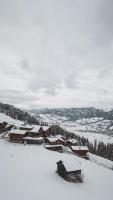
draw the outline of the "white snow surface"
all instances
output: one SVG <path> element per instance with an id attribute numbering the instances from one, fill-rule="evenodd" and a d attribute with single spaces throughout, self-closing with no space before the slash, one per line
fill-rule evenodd
<path id="1" fill-rule="evenodd" d="M 8 133 L 10 134 L 11 133 L 23 135 L 26 135 L 24 134 L 28 131 L 25 130 L 17 129 L 11 129 Z"/>
<path id="2" fill-rule="evenodd" d="M 70 139 L 66 140 L 74 144 L 78 142 L 77 140 L 73 139 Z"/>
<path id="3" fill-rule="evenodd" d="M 48 130 L 49 127 L 47 126 L 35 125 L 34 124 L 32 131 L 33 132 L 38 132 L 41 127 L 43 127 L 41 128 L 45 131 Z"/>
<path id="4" fill-rule="evenodd" d="M 65 141 L 61 138 L 55 137 L 48 137 L 48 140 L 51 142 L 55 142 L 59 140 L 61 141 Z"/>
<path id="5" fill-rule="evenodd" d="M 0 139 L 0 200 L 48 200 L 61 200 L 77 199 L 80 200 L 113 200 L 113 171 L 105 168 L 89 161 L 84 159 L 79 158 L 74 155 L 63 154 L 46 150 L 42 145 L 38 146 L 39 145 L 27 145 L 10 143 L 4 139 Z M 60 160 L 66 160 L 67 163 L 71 158 L 76 165 L 77 161 L 80 164 L 84 174 L 84 182 L 79 184 L 67 182 L 60 177 L 56 172 L 56 162 Z"/>
<path id="6" fill-rule="evenodd" d="M 62 160 L 65 167 L 68 172 L 79 170 L 82 170 L 81 163 L 82 162 L 77 162 L 79 161 L 72 158 L 66 159 L 68 158 Z"/>
<path id="7" fill-rule="evenodd" d="M 38 141 L 43 140 L 43 137 L 33 138 L 35 137 L 25 137 L 22 139 L 33 140 Z"/>
<path id="8" fill-rule="evenodd" d="M 73 122 L 68 120 L 68 119 L 64 117 L 60 117 L 56 115 L 42 114 L 40 114 L 40 117 L 45 121 L 49 123 L 47 124 L 53 125 L 51 124 L 58 125 L 59 125 L 66 130 L 70 132 L 72 132 L 82 137 L 82 136 L 89 139 L 90 143 L 91 141 L 93 144 L 96 139 L 97 143 L 99 142 L 104 142 L 105 144 L 109 143 L 113 143 L 113 133 L 110 134 L 112 135 L 108 135 L 107 127 L 110 125 L 110 120 L 106 120 L 102 118 L 97 118 L 97 117 L 85 119 L 85 118 L 80 119 Z M 108 129 L 111 130 L 112 130 L 113 126 L 112 126 Z"/>
<path id="9" fill-rule="evenodd" d="M 20 126 L 23 122 L 19 120 L 13 119 L 12 117 L 8 116 L 3 113 L 0 113 L 0 123 L 5 122 L 7 122 L 9 124 L 13 124 L 17 126 Z"/>
<path id="10" fill-rule="evenodd" d="M 37 131 L 37 134 L 41 126 L 39 125 L 34 125 L 32 130 L 30 131 L 36 133 Z"/>
<path id="11" fill-rule="evenodd" d="M 113 143 L 113 137 L 111 136 L 110 136 L 103 134 L 99 133 L 101 134 L 94 132 L 95 133 L 91 132 L 88 132 L 76 131 L 77 130 L 73 127 L 67 126 L 67 127 L 62 125 L 61 127 L 66 129 L 67 131 L 75 133 L 77 135 L 82 137 L 82 136 L 86 138 L 88 138 L 89 141 L 93 143 L 94 143 L 95 140 L 98 142 L 96 143 L 101 142 L 102 142 L 106 144 L 109 143 Z"/>
<path id="12" fill-rule="evenodd" d="M 70 147 L 74 150 L 87 150 L 88 152 L 88 148 L 85 146 L 72 146 Z"/>
<path id="13" fill-rule="evenodd" d="M 22 123 L 21 128 L 31 129 L 34 128 L 30 125 L 29 124 L 25 125 L 24 126 Z"/>
<path id="14" fill-rule="evenodd" d="M 42 126 L 43 130 L 46 131 L 47 131 L 49 127 L 47 126 Z"/>

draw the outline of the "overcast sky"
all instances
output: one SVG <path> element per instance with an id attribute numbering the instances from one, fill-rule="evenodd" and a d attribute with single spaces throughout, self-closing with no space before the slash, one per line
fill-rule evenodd
<path id="1" fill-rule="evenodd" d="M 78 107 L 85 106 L 104 107 L 106 108 L 113 107 L 113 0 L 31 0 L 0 0 L 0 97 L 1 101 L 25 108 L 52 107 Z"/>

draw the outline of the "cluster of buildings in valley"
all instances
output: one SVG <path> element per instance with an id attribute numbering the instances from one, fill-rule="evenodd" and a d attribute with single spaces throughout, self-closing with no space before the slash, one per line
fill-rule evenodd
<path id="1" fill-rule="evenodd" d="M 3 134 L 4 131 L 4 136 L 7 137 L 9 142 L 13 142 L 27 144 L 36 144 L 38 145 L 43 144 L 45 148 L 49 150 L 56 151 L 63 153 L 64 151 L 69 153 L 74 154 L 83 158 L 84 158 L 88 159 L 88 155 L 89 149 L 85 146 L 79 146 L 78 141 L 72 138 L 66 139 L 67 138 L 63 135 L 55 135 L 51 133 L 51 127 L 45 126 L 34 125 L 34 126 L 27 125 L 15 126 L 10 124 L 10 125 L 4 122 L 5 123 L 0 124 L 0 129 Z M 80 182 L 82 182 L 81 175 L 81 169 L 70 171 L 67 170 L 65 165 L 66 164 L 61 161 L 58 161 L 57 164 L 57 172 L 60 176 L 69 181 Z"/>

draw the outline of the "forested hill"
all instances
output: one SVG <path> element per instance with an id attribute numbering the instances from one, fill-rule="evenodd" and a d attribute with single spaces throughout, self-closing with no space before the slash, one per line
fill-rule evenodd
<path id="1" fill-rule="evenodd" d="M 113 109 L 109 111 L 106 111 L 102 109 L 98 109 L 91 107 L 85 107 L 87 108 L 82 107 L 80 108 L 58 108 L 54 109 L 56 108 L 50 109 L 47 108 L 43 109 L 39 109 L 31 110 L 30 113 L 35 114 L 33 115 L 37 117 L 37 118 L 41 115 L 39 114 L 47 115 L 63 117 L 66 117 L 69 121 L 73 121 L 77 120 L 81 118 L 91 118 L 95 117 L 99 118 L 101 117 L 105 119 L 112 120 L 113 120 Z"/>
<path id="2" fill-rule="evenodd" d="M 12 105 L 1 103 L 0 104 L 0 112 L 5 114 L 15 119 L 16 119 L 26 122 L 30 124 L 40 124 L 40 122 L 28 113 L 21 110 L 17 108 Z"/>

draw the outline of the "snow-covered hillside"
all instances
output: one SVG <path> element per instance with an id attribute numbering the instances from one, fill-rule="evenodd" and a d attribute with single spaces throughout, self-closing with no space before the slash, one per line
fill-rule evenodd
<path id="1" fill-rule="evenodd" d="M 23 122 L 19 120 L 13 119 L 12 117 L 5 115 L 7 114 L 1 113 L 0 114 L 0 123 L 5 122 L 7 122 L 9 124 L 13 124 L 17 126 L 21 125 Z"/>
<path id="2" fill-rule="evenodd" d="M 36 146 L 29 145 L 13 144 L 1 139 L 0 142 L 0 199 L 3 200 L 26 200 L 24 199 L 31 200 L 43 200 L 47 199 L 52 200 L 56 200 L 60 199 L 64 200 L 75 199 L 76 197 L 80 200 L 108 200 L 106 199 L 112 200 L 113 196 L 113 171 L 100 166 L 96 164 L 86 160 L 79 158 L 74 155 L 70 155 L 54 152 L 44 149 L 42 145 L 40 146 L 34 145 Z M 75 169 L 77 161 L 80 164 L 84 174 L 84 182 L 80 184 L 73 183 L 67 182 L 57 175 L 56 170 L 56 162 L 59 160 L 67 160 L 67 163 L 71 157 L 75 162 Z"/>
<path id="3" fill-rule="evenodd" d="M 28 145 L 12 143 L 9 143 L 7 137 L 1 137 L 0 140 L 0 200 L 26 200 L 24 199 L 31 200 L 43 200 L 47 199 L 51 200 L 56 199 L 62 199 L 66 200 L 69 199 L 73 199 L 77 196 L 79 200 L 85 199 L 86 200 L 106 200 L 109 192 L 109 200 L 112 200 L 113 192 L 112 188 L 113 182 L 113 171 L 110 169 L 113 169 L 113 162 L 95 155 L 89 154 L 90 161 L 85 160 L 78 157 L 69 152 L 60 153 L 54 152 L 44 149 L 44 145 Z M 79 164 L 83 174 L 84 174 L 84 180 L 82 184 L 78 184 L 67 182 L 57 175 L 56 170 L 56 161 L 62 160 L 70 163 L 70 159 L 73 160 L 75 167 Z M 5 121 L 16 126 L 20 126 L 23 122 L 14 119 L 0 112 L 0 123 Z M 67 124 L 63 121 L 60 125 L 70 131 L 74 131 L 72 125 Z M 75 130 L 76 133 L 80 134 L 80 131 Z M 92 134 L 92 133 L 88 135 L 90 139 Z"/>
<path id="4" fill-rule="evenodd" d="M 110 120 L 106 120 L 102 118 L 97 118 L 97 117 L 85 119 L 85 118 L 80 119 L 73 122 L 66 119 L 67 118 L 63 116 L 63 117 L 58 116 L 49 114 L 40 114 L 40 118 L 45 121 L 49 123 L 47 124 L 55 124 L 59 125 L 66 130 L 70 132 L 72 132 L 76 134 L 76 135 L 80 135 L 82 138 L 82 136 L 89 139 L 89 141 L 93 143 L 95 140 L 96 138 L 97 142 L 99 142 L 101 141 L 105 143 L 113 143 L 113 132 L 111 130 L 107 130 L 110 125 Z"/>

